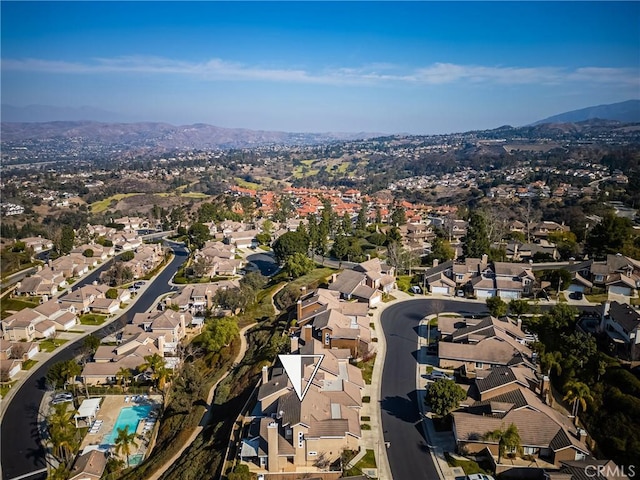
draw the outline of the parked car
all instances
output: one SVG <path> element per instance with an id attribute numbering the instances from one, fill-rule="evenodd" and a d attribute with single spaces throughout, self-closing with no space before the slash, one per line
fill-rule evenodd
<path id="1" fill-rule="evenodd" d="M 570 299 L 581 300 L 583 299 L 583 293 L 578 291 L 577 291 L 569 293 L 569 297 Z"/>
<path id="2" fill-rule="evenodd" d="M 54 395 L 52 400 L 51 401 L 51 405 L 55 405 L 63 403 L 71 402 L 73 401 L 73 397 L 71 393 L 65 393 L 67 392 L 63 393 L 59 393 Z"/>
<path id="3" fill-rule="evenodd" d="M 133 286 L 137 288 L 139 288 L 145 285 L 147 283 L 144 281 L 136 281 Z"/>
<path id="4" fill-rule="evenodd" d="M 455 377 L 452 376 L 440 371 L 432 371 L 428 378 L 435 381 L 436 380 L 440 379 L 455 380 Z"/>
<path id="5" fill-rule="evenodd" d="M 415 285 L 410 287 L 410 292 L 411 292 L 415 294 L 422 294 L 422 290 L 420 286 Z"/>
<path id="6" fill-rule="evenodd" d="M 466 480 L 495 480 L 492 476 L 484 474 L 478 474 L 480 473 L 476 474 L 467 475 Z"/>

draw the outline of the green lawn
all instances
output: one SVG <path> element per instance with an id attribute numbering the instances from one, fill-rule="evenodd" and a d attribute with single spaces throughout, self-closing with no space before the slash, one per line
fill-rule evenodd
<path id="1" fill-rule="evenodd" d="M 470 460 L 461 460 L 453 457 L 445 452 L 445 457 L 449 466 L 454 467 L 461 467 L 464 471 L 466 475 L 469 475 L 477 473 L 489 474 L 492 472 L 488 472 L 482 469 L 478 463 Z"/>
<path id="2" fill-rule="evenodd" d="M 61 339 L 46 339 L 41 341 L 39 345 L 41 351 L 49 353 L 53 352 L 57 347 L 67 342 L 69 340 Z"/>
<path id="3" fill-rule="evenodd" d="M 596 303 L 602 303 L 607 301 L 608 299 L 608 295 L 607 293 L 604 293 L 600 294 L 585 294 L 584 296 L 589 302 Z"/>
<path id="4" fill-rule="evenodd" d="M 16 312 L 22 310 L 26 308 L 32 308 L 38 306 L 39 302 L 27 298 L 23 299 L 11 298 L 6 297 L 1 300 L 0 305 L 0 314 L 2 319 L 6 318 L 12 314 L 11 312 Z"/>
<path id="5" fill-rule="evenodd" d="M 81 324 L 84 325 L 97 326 L 103 324 L 106 318 L 106 315 L 90 314 L 83 314 L 79 319 Z"/>
<path id="6" fill-rule="evenodd" d="M 362 370 L 363 378 L 366 384 L 370 384 L 371 382 L 374 364 L 375 362 L 375 355 L 365 362 L 361 361 L 356 363 L 356 366 Z"/>
<path id="7" fill-rule="evenodd" d="M 263 188 L 262 186 L 256 183 L 246 181 L 243 179 L 239 177 L 234 177 L 234 180 L 239 187 L 257 191 Z"/>
<path id="8" fill-rule="evenodd" d="M 22 368 L 24 370 L 30 370 L 37 362 L 37 361 L 30 359 L 24 362 L 23 361 Z"/>
<path id="9" fill-rule="evenodd" d="M 374 449 L 367 449 L 365 455 L 354 467 L 350 469 L 345 472 L 345 476 L 355 476 L 362 475 L 362 469 L 368 469 L 377 468 L 375 457 Z"/>
<path id="10" fill-rule="evenodd" d="M 13 381 L 8 383 L 4 383 L 0 385 L 0 397 L 3 398 L 5 397 L 12 387 L 17 381 Z"/>

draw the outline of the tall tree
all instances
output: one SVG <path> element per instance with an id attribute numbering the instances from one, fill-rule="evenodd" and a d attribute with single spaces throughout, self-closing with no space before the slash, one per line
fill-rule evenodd
<path id="1" fill-rule="evenodd" d="M 334 240 L 332 250 L 332 254 L 336 259 L 342 260 L 346 258 L 348 252 L 349 246 L 348 238 L 343 235 L 337 235 Z"/>
<path id="2" fill-rule="evenodd" d="M 466 258 L 478 258 L 485 254 L 489 254 L 490 243 L 484 217 L 479 212 L 471 212 L 469 219 L 467 230 L 467 233 L 464 240 L 463 251 Z"/>
<path id="3" fill-rule="evenodd" d="M 273 245 L 273 250 L 278 262 L 283 263 L 288 256 L 298 253 L 306 254 L 308 250 L 309 242 L 308 236 L 299 232 L 286 232 L 275 241 Z"/>
<path id="4" fill-rule="evenodd" d="M 390 221 L 391 225 L 398 227 L 399 226 L 406 224 L 406 212 L 403 206 L 400 205 L 394 209 L 391 215 Z"/>
<path id="5" fill-rule="evenodd" d="M 486 304 L 489 311 L 492 316 L 497 317 L 503 317 L 507 315 L 508 305 L 499 296 L 495 296 L 486 299 Z"/>
<path id="6" fill-rule="evenodd" d="M 572 410 L 572 414 L 576 420 L 574 420 L 577 425 L 577 418 L 581 409 L 586 412 L 587 406 L 587 401 L 591 402 L 594 400 L 589 388 L 585 383 L 575 380 L 569 380 L 564 386 L 565 396 L 564 394 L 563 400 L 568 401 L 573 404 Z"/>
<path id="7" fill-rule="evenodd" d="M 138 447 L 138 445 L 135 440 L 136 440 L 136 431 L 129 432 L 129 427 L 127 424 L 124 429 L 118 428 L 117 432 L 117 436 L 115 442 L 115 450 L 117 454 L 121 453 L 125 455 L 127 464 L 127 467 L 129 467 L 129 457 L 132 451 L 132 447 Z"/>
<path id="8" fill-rule="evenodd" d="M 358 216 L 356 222 L 356 230 L 359 232 L 365 232 L 367 225 L 367 218 L 368 206 L 367 202 L 363 200 L 361 207 L 358 213 Z"/>
<path id="9" fill-rule="evenodd" d="M 504 427 L 485 433 L 484 438 L 488 440 L 498 441 L 498 459 L 497 463 L 500 464 L 502 456 L 503 456 L 509 451 L 518 450 L 521 445 L 521 439 L 517 427 L 513 422 L 505 429 Z"/>
<path id="10" fill-rule="evenodd" d="M 73 228 L 69 225 L 63 225 L 61 232 L 60 245 L 60 253 L 67 254 L 71 252 L 74 247 L 75 237 L 75 233 Z"/>
<path id="11" fill-rule="evenodd" d="M 631 237 L 632 231 L 632 225 L 629 219 L 618 217 L 612 214 L 608 214 L 603 217 L 601 222 L 594 226 L 588 234 L 585 241 L 585 250 L 588 254 L 598 258 L 603 258 L 608 254 L 614 254 L 622 252 L 625 243 Z"/>
<path id="12" fill-rule="evenodd" d="M 466 392 L 458 385 L 454 381 L 446 379 L 438 379 L 430 385 L 425 398 L 425 403 L 430 406 L 432 412 L 437 415 L 443 417 L 459 406 L 460 402 L 467 397 Z"/>

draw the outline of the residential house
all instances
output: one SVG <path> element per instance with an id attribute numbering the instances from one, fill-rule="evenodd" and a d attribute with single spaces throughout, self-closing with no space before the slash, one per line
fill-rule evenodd
<path id="1" fill-rule="evenodd" d="M 350 270 L 345 270 L 337 275 L 333 275 L 332 282 L 329 286 L 329 290 L 335 291 L 339 292 L 342 298 L 346 300 L 354 299 L 367 303 L 369 307 L 375 306 L 382 301 L 382 292 L 368 285 L 367 284 L 367 275 L 363 273 Z"/>
<path id="2" fill-rule="evenodd" d="M 518 299 L 523 296 L 531 294 L 536 279 L 532 271 L 530 266 L 522 264 L 502 262 L 495 262 L 493 267 L 495 275 L 495 281 L 498 295 L 503 299 Z"/>
<path id="3" fill-rule="evenodd" d="M 384 293 L 389 293 L 396 288 L 395 277 L 395 271 L 394 267 L 385 264 L 378 258 L 374 258 L 358 264 L 353 267 L 353 271 L 365 273 L 366 277 L 365 284 L 374 289 L 380 290 Z"/>
<path id="4" fill-rule="evenodd" d="M 150 244 L 148 245 L 142 245 L 136 249 L 133 259 L 127 263 L 133 274 L 135 279 L 143 277 L 154 269 L 163 261 L 164 255 L 162 248 L 160 244 Z"/>
<path id="5" fill-rule="evenodd" d="M 423 278 L 423 284 L 426 289 L 433 294 L 451 295 L 455 295 L 456 289 L 456 281 L 452 280 L 453 274 L 453 269 L 454 265 L 453 260 L 451 260 L 441 263 L 441 265 L 437 259 L 433 261 L 433 267 L 424 271 Z"/>
<path id="6" fill-rule="evenodd" d="M 562 233 L 570 231 L 568 226 L 551 221 L 542 221 L 535 224 L 531 227 L 531 233 L 535 238 L 542 239 L 546 239 L 550 233 Z"/>
<path id="7" fill-rule="evenodd" d="M 38 275 L 36 274 L 25 278 L 16 284 L 15 295 L 34 296 L 43 296 L 45 295 L 49 297 L 54 296 L 58 291 L 58 287 L 54 284 Z"/>
<path id="8" fill-rule="evenodd" d="M 16 376 L 20 372 L 22 368 L 22 361 L 17 359 L 9 359 L 0 361 L 0 381 L 5 382 L 10 380 Z"/>
<path id="9" fill-rule="evenodd" d="M 96 449 L 79 455 L 76 459 L 69 475 L 69 480 L 99 480 L 104 472 L 107 464 L 107 456 L 105 452 L 101 450 Z"/>
<path id="10" fill-rule="evenodd" d="M 224 242 L 237 248 L 244 248 L 257 247 L 258 243 L 255 237 L 261 232 L 257 230 L 247 230 L 245 231 L 237 231 L 226 233 L 224 237 Z"/>
<path id="11" fill-rule="evenodd" d="M 586 443 L 586 432 L 573 424 L 569 418 L 547 405 L 542 400 L 544 386 L 539 383 L 535 374 L 526 368 L 496 367 L 483 376 L 479 376 L 469 390 L 469 398 L 463 402 L 464 409 L 453 413 L 453 431 L 459 453 L 474 454 L 489 452 L 497 465 L 498 441 L 487 438 L 486 433 L 514 424 L 518 430 L 523 455 L 537 459 L 530 464 L 534 469 L 543 466 L 557 469 L 562 461 L 584 459 L 589 453 Z M 495 468 L 499 474 L 513 467 L 509 461 L 504 461 Z M 517 451 L 507 452 L 516 455 Z"/>
<path id="12" fill-rule="evenodd" d="M 26 361 L 34 358 L 36 354 L 40 351 L 38 342 L 26 342 L 22 341 L 16 342 L 9 342 L 0 338 L 2 346 L 0 354 L 0 359 L 4 360 L 9 359 L 14 359 Z M 8 354 L 8 356 L 3 356 Z"/>
<path id="13" fill-rule="evenodd" d="M 56 330 L 67 331 L 73 328 L 78 322 L 78 321 L 75 311 L 75 307 L 72 305 L 67 308 L 55 299 L 52 300 L 48 300 L 33 309 L 54 323 Z"/>
<path id="14" fill-rule="evenodd" d="M 441 368 L 460 368 L 462 373 L 468 376 L 474 376 L 478 370 L 482 370 L 499 366 L 510 366 L 523 365 L 535 370 L 533 352 L 526 344 L 526 336 L 519 326 L 514 324 L 509 320 L 500 320 L 493 317 L 487 317 L 476 324 L 456 325 L 458 327 L 450 334 L 443 332 L 446 341 L 441 341 L 438 346 L 439 364 Z M 447 321 L 444 320 L 442 328 L 446 329 Z"/>
<path id="15" fill-rule="evenodd" d="M 91 306 L 94 301 L 99 298 L 105 298 L 105 294 L 109 287 L 104 285 L 85 285 L 59 298 L 59 301 L 62 305 L 63 308 L 69 309 L 73 308 L 77 313 L 87 313 L 91 310 Z"/>
<path id="16" fill-rule="evenodd" d="M 628 296 L 635 296 L 640 285 L 640 261 L 619 254 L 613 255 L 609 254 L 605 261 L 594 261 L 591 265 L 591 280 L 594 286 L 606 289 L 608 293 L 618 294 Z"/>
<path id="17" fill-rule="evenodd" d="M 225 280 L 213 283 L 186 285 L 176 296 L 165 298 L 165 304 L 168 306 L 176 305 L 182 313 L 187 311 L 193 314 L 201 313 L 208 309 L 216 307 L 214 300 L 215 295 L 218 290 L 225 290 L 229 288 L 239 288 L 239 280 Z"/>
<path id="18" fill-rule="evenodd" d="M 46 317 L 31 308 L 26 308 L 9 316 L 1 321 L 3 336 L 4 340 L 15 341 L 24 341 L 31 342 L 37 337 L 41 336 L 45 337 L 55 334 L 55 326 L 50 332 L 49 329 L 45 330 L 46 335 L 36 329 L 36 324 L 46 321 Z"/>
<path id="19" fill-rule="evenodd" d="M 618 345 L 622 355 L 632 361 L 640 360 L 640 314 L 628 304 L 624 304 L 614 301 L 605 303 L 600 329 L 609 335 L 613 343 Z"/>
<path id="20" fill-rule="evenodd" d="M 41 236 L 33 237 L 22 238 L 20 241 L 24 243 L 27 248 L 33 248 L 34 253 L 38 253 L 53 248 L 53 242 Z"/>

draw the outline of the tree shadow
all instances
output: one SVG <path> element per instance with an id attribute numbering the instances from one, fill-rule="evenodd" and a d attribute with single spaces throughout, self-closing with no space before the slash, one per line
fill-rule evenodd
<path id="1" fill-rule="evenodd" d="M 420 421 L 420 416 L 417 410 L 415 401 L 405 397 L 395 396 L 393 397 L 386 397 L 380 401 L 380 405 L 383 410 L 402 421 L 410 423 L 414 423 Z M 408 395 L 414 394 L 413 395 L 415 399 L 417 393 L 413 392 Z"/>

